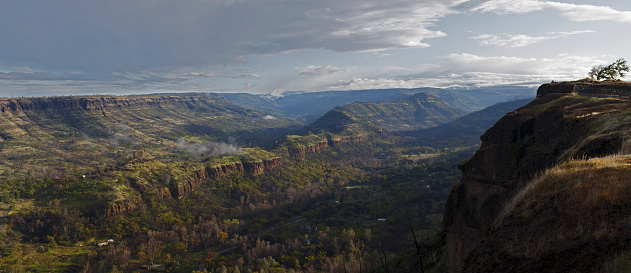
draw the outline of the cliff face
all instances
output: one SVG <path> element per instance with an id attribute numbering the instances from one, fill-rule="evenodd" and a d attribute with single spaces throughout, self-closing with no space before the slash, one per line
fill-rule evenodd
<path id="1" fill-rule="evenodd" d="M 339 146 L 345 143 L 350 142 L 360 142 L 364 140 L 365 139 L 361 136 L 341 136 L 343 137 L 328 140 L 328 146 L 333 147 Z"/>
<path id="2" fill-rule="evenodd" d="M 307 155 L 316 153 L 326 148 L 339 146 L 345 143 L 354 142 L 359 142 L 364 140 L 364 136 L 337 136 L 326 140 L 322 140 L 316 143 L 301 145 L 298 147 L 292 147 L 287 149 L 287 155 L 295 157 L 303 157 Z M 285 139 L 280 141 L 275 145 L 278 146 L 283 145 L 283 143 L 290 140 Z"/>
<path id="3" fill-rule="evenodd" d="M 266 171 L 280 167 L 282 163 L 280 156 L 269 159 L 265 159 L 258 161 L 246 161 L 220 165 L 211 166 L 207 166 L 202 169 L 195 171 L 190 178 L 170 186 L 172 198 L 180 198 L 197 188 L 202 182 L 231 175 L 247 173 L 252 174 L 260 174 Z M 318 152 L 329 147 L 333 147 L 341 145 L 348 142 L 356 142 L 364 140 L 362 136 L 342 136 L 327 141 L 323 141 L 312 145 L 288 149 L 288 155 L 295 157 L 301 157 Z"/>
<path id="4" fill-rule="evenodd" d="M 508 113 L 483 135 L 481 147 L 472 158 L 460 166 L 463 172 L 460 182 L 453 187 L 447 202 L 444 223 L 447 234 L 448 272 L 461 272 L 465 259 L 478 243 L 485 238 L 490 226 L 510 200 L 537 174 L 569 158 L 600 156 L 619 152 L 623 145 L 621 128 L 625 126 L 605 122 L 630 105 L 627 101 L 591 98 L 567 94 L 567 90 L 574 89 L 569 85 L 541 85 L 537 98 L 529 104 L 515 111 Z"/>
<path id="5" fill-rule="evenodd" d="M 319 151 L 328 148 L 328 143 L 329 142 L 326 141 L 322 142 L 306 146 L 291 148 L 288 151 L 291 156 L 298 157 L 304 157 L 305 155 L 317 153 Z"/>
<path id="6" fill-rule="evenodd" d="M 173 198 L 181 198 L 198 187 L 202 183 L 210 180 L 237 174 L 247 174 L 245 173 L 259 174 L 272 169 L 280 167 L 282 163 L 280 158 L 274 158 L 255 162 L 236 162 L 227 164 L 211 166 L 207 166 L 202 169 L 197 170 L 187 179 L 171 186 L 171 194 Z"/>
<path id="7" fill-rule="evenodd" d="M 0 112 L 13 114 L 25 111 L 32 111 L 52 109 L 63 110 L 75 110 L 100 111 L 109 108 L 123 108 L 149 106 L 154 106 L 158 107 L 162 105 L 169 104 L 184 105 L 188 103 L 199 103 L 197 102 L 209 103 L 216 102 L 224 99 L 214 96 L 197 97 L 191 96 L 144 96 L 106 97 L 66 97 L 6 99 L 0 99 Z"/>
<path id="8" fill-rule="evenodd" d="M 263 173 L 267 170 L 279 167 L 281 166 L 281 159 L 279 158 L 275 158 L 271 159 L 266 159 L 261 161 L 251 162 L 245 162 L 243 163 L 245 171 L 248 173 L 252 173 L 257 174 Z"/>
<path id="9" fill-rule="evenodd" d="M 196 136 L 210 136 L 211 139 L 220 140 L 237 137 L 241 142 L 263 147 L 270 145 L 273 140 L 283 134 L 299 123 L 280 116 L 274 119 L 265 119 L 266 114 L 236 106 L 215 95 L 184 94 L 180 95 L 104 96 L 61 97 L 39 98 L 0 98 L 0 142 L 3 146 L 0 155 L 0 178 L 25 177 L 37 169 L 46 168 L 60 176 L 64 176 L 66 163 L 78 164 L 88 168 L 95 168 L 101 163 L 114 164 L 114 151 L 122 144 L 136 149 L 161 150 L 169 154 L 177 137 L 185 135 Z M 25 167 L 16 168 L 12 162 L 21 161 Z"/>
<path id="10" fill-rule="evenodd" d="M 133 203 L 129 202 L 117 202 L 107 206 L 105 210 L 103 212 L 104 216 L 108 217 L 112 217 L 124 214 L 125 213 L 131 211 L 135 209 L 135 205 Z"/>

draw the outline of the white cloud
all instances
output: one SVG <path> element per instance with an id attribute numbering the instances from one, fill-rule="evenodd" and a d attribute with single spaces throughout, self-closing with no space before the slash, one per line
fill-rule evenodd
<path id="1" fill-rule="evenodd" d="M 559 81 L 575 80 L 585 78 L 592 65 L 600 63 L 606 63 L 608 57 L 596 56 L 560 55 L 554 58 L 524 58 L 505 56 L 497 56 L 487 57 L 466 53 L 450 54 L 439 59 L 435 65 L 429 66 L 416 74 L 412 74 L 402 77 L 356 77 L 349 80 L 339 81 L 331 85 L 329 89 L 337 90 L 398 88 L 433 87 L 461 87 L 466 86 L 475 87 L 501 85 L 512 85 L 535 86 L 552 80 Z"/>
<path id="2" fill-rule="evenodd" d="M 329 65 L 325 66 L 320 66 L 310 65 L 308 66 L 295 68 L 295 71 L 298 75 L 303 76 L 318 76 L 336 73 L 348 71 L 352 70 L 353 68 L 334 67 L 334 66 Z"/>
<path id="3" fill-rule="evenodd" d="M 468 53 L 463 53 L 459 54 L 450 54 L 443 57 L 438 64 L 437 71 L 441 71 L 458 73 L 467 72 L 488 72 L 492 73 L 534 75 L 540 74 L 552 77 L 557 76 L 567 76 L 579 78 L 584 78 L 589 69 L 595 64 L 606 62 L 602 57 L 586 56 L 564 55 L 560 55 L 555 58 L 525 58 L 506 56 L 498 56 L 486 57 Z"/>
<path id="4" fill-rule="evenodd" d="M 554 9 L 562 12 L 563 15 L 573 21 L 591 21 L 604 20 L 631 23 L 631 11 L 619 11 L 607 6 L 585 5 L 550 1 L 530 0 L 492 0 L 481 3 L 470 10 L 476 12 L 489 12 L 501 14 L 516 13 L 526 13 L 548 9 Z"/>
<path id="5" fill-rule="evenodd" d="M 505 47 L 522 47 L 537 43 L 546 40 L 555 39 L 569 36 L 579 34 L 590 33 L 595 31 L 588 30 L 583 31 L 563 32 L 552 32 L 545 36 L 532 36 L 520 34 L 521 35 L 514 35 L 508 34 L 502 35 L 482 34 L 471 38 L 479 41 L 480 45 L 486 46 Z"/>

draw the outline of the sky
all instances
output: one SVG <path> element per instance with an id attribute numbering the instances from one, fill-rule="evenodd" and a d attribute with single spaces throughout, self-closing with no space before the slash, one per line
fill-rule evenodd
<path id="1" fill-rule="evenodd" d="M 536 86 L 546 82 L 584 79 L 592 66 L 609 64 L 620 58 L 630 59 L 631 1 L 609 0 L 566 0 L 562 2 L 539 0 L 191 0 L 3 0 L 0 4 L 0 97 L 100 94 L 114 95 L 177 92 L 243 92 L 279 96 L 288 91 L 309 91 L 428 87 L 463 88 L 510 85 Z"/>

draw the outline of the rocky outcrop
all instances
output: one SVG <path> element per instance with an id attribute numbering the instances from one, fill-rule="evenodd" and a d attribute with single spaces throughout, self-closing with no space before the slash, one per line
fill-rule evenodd
<path id="1" fill-rule="evenodd" d="M 328 140 L 328 146 L 333 147 L 339 146 L 345 143 L 350 142 L 359 142 L 363 141 L 363 137 L 361 136 L 344 136 L 337 138 Z"/>
<path id="2" fill-rule="evenodd" d="M 212 166 L 208 166 L 205 168 L 206 170 L 207 177 L 212 179 L 213 178 L 218 178 L 227 176 L 232 174 L 239 173 L 244 173 L 245 171 L 244 166 L 243 168 L 243 163 L 239 162 L 234 162 L 234 163 Z"/>
<path id="3" fill-rule="evenodd" d="M 540 87 L 537 92 L 537 97 L 541 97 L 550 94 L 567 94 L 574 93 L 583 95 L 604 96 L 622 96 L 628 99 L 631 94 L 631 85 L 626 82 L 611 81 L 601 82 L 586 82 L 576 81 L 574 82 L 554 82 L 549 84 L 545 84 Z"/>
<path id="4" fill-rule="evenodd" d="M 125 213 L 131 211 L 135 209 L 135 205 L 131 202 L 125 201 L 121 202 L 118 202 L 112 203 L 108 205 L 107 206 L 103 212 L 104 217 L 112 217 L 124 214 Z"/>
<path id="5" fill-rule="evenodd" d="M 243 164 L 244 168 L 247 173 L 259 174 L 263 173 L 267 170 L 275 168 L 280 167 L 281 163 L 281 159 L 279 158 L 276 158 L 272 159 L 267 159 L 259 161 L 251 161 L 243 162 Z"/>
<path id="6" fill-rule="evenodd" d="M 263 161 L 265 169 L 266 170 L 274 169 L 275 168 L 279 168 L 282 164 L 281 158 L 279 157 L 271 159 L 267 159 Z"/>
<path id="7" fill-rule="evenodd" d="M 26 111 L 32 111 L 52 109 L 67 110 L 101 111 L 110 108 L 125 108 L 151 106 L 158 107 L 166 105 L 180 105 L 185 106 L 191 104 L 203 103 L 207 104 L 225 99 L 213 95 L 211 96 L 96 96 L 76 97 L 72 96 L 64 97 L 36 98 L 10 98 L 0 99 L 0 113 L 11 113 L 13 114 Z"/>
<path id="8" fill-rule="evenodd" d="M 620 100 L 593 100 L 578 96 L 566 96 L 566 92 L 570 85 L 551 84 L 540 86 L 537 98 L 528 105 L 507 114 L 481 137 L 482 143 L 480 148 L 473 157 L 461 165 L 463 175 L 459 183 L 453 187 L 447 202 L 444 218 L 444 224 L 447 236 L 447 263 L 449 272 L 461 272 L 465 258 L 486 235 L 488 229 L 507 203 L 536 175 L 546 169 L 570 158 L 600 156 L 617 152 L 622 146 L 620 133 L 621 128 L 615 127 L 599 130 L 598 124 L 608 116 L 630 106 L 628 102 Z"/>
<path id="9" fill-rule="evenodd" d="M 255 174 L 260 174 L 272 169 L 280 167 L 282 163 L 280 158 L 274 158 L 253 162 L 236 162 L 228 164 L 209 166 L 194 171 L 188 178 L 178 182 L 171 183 L 170 188 L 172 197 L 177 199 L 181 198 L 198 187 L 201 183 L 215 179 L 232 175 L 248 173 Z"/>
<path id="10" fill-rule="evenodd" d="M 324 141 L 318 143 L 306 146 L 297 147 L 293 147 L 288 149 L 288 152 L 290 156 L 299 157 L 303 157 L 307 155 L 316 153 L 321 150 L 329 147 L 328 142 L 329 141 Z"/>

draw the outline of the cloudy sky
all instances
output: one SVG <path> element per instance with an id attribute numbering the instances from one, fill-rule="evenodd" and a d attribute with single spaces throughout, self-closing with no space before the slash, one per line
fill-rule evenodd
<path id="1" fill-rule="evenodd" d="M 427 87 L 472 87 L 496 85 L 536 85 L 553 80 L 559 81 L 585 78 L 592 65 L 609 64 L 619 58 L 630 59 L 631 1 L 609 0 L 564 0 L 560 2 L 540 0 L 197 0 L 113 0 L 103 1 L 81 0 L 5 0 L 0 3 L 0 96 L 33 96 L 67 94 L 126 94 L 199 91 L 274 94 L 298 90 L 302 91 Z"/>

